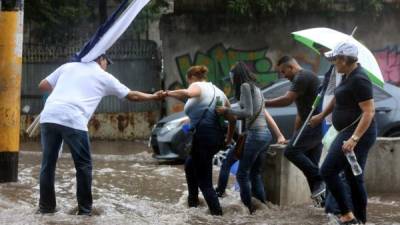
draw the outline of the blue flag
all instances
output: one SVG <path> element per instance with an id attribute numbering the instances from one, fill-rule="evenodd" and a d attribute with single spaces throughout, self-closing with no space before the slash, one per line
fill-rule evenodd
<path id="1" fill-rule="evenodd" d="M 143 8 L 147 5 L 150 0 L 139 0 L 133 1 L 129 4 L 129 0 L 124 0 L 119 6 L 113 14 L 100 26 L 96 32 L 92 37 L 84 46 L 81 51 L 77 53 L 73 56 L 71 61 L 80 62 L 89 62 L 94 60 L 102 54 L 104 54 L 115 42 L 125 31 Z"/>

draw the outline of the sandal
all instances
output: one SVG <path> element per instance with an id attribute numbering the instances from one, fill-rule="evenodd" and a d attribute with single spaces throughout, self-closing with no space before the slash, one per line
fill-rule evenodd
<path id="1" fill-rule="evenodd" d="M 332 217 L 335 221 L 337 225 L 358 225 L 360 224 L 356 218 L 351 219 L 353 220 L 342 222 L 338 216 L 334 215 L 332 215 L 331 219 Z"/>

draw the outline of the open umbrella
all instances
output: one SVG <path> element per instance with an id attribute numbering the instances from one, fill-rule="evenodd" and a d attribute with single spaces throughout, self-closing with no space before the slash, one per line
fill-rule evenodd
<path id="1" fill-rule="evenodd" d="M 374 56 L 371 51 L 358 41 L 351 36 L 330 28 L 314 28 L 297 31 L 292 33 L 294 39 L 302 43 L 308 47 L 314 50 L 319 54 L 318 50 L 314 48 L 314 43 L 321 45 L 331 50 L 340 42 L 345 42 L 343 41 L 351 42 L 357 46 L 359 54 L 357 59 L 366 71 L 370 79 L 374 84 L 378 86 L 383 87 L 384 81 L 381 71 L 377 62 Z"/>
<path id="2" fill-rule="evenodd" d="M 297 31 L 292 33 L 294 39 L 302 43 L 315 51 L 319 54 L 320 52 L 315 48 L 315 44 L 323 46 L 331 50 L 340 42 L 351 42 L 358 47 L 358 60 L 366 71 L 368 76 L 373 83 L 378 86 L 383 87 L 384 81 L 381 71 L 377 62 L 374 56 L 371 51 L 358 41 L 354 39 L 352 35 L 348 35 L 330 28 L 322 28 L 314 28 Z M 309 114 L 306 120 L 302 126 L 293 143 L 295 147 L 303 131 L 307 125 L 313 113 L 319 104 L 322 97 L 323 91 L 321 91 L 316 98 L 312 106 L 311 112 Z"/>

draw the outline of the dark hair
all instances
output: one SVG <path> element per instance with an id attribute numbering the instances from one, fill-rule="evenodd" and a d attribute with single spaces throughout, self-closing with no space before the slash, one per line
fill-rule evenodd
<path id="1" fill-rule="evenodd" d="M 291 56 L 286 55 L 282 57 L 278 60 L 277 65 L 278 66 L 285 64 L 292 63 L 290 62 L 295 62 L 295 59 Z"/>
<path id="2" fill-rule="evenodd" d="M 347 65 L 351 65 L 357 62 L 359 60 L 355 57 L 347 56 L 345 57 L 345 61 Z"/>
<path id="3" fill-rule="evenodd" d="M 233 84 L 235 91 L 235 98 L 240 101 L 241 89 L 241 85 L 244 83 L 248 83 L 251 85 L 255 85 L 257 84 L 257 80 L 255 75 L 250 71 L 244 62 L 240 61 L 238 61 L 235 65 L 230 72 L 233 73 Z"/>
<path id="4" fill-rule="evenodd" d="M 188 69 L 187 74 L 188 78 L 192 78 L 193 76 L 200 80 L 205 80 L 207 78 L 208 68 L 206 66 L 202 65 L 196 65 L 198 66 L 193 66 Z"/>
<path id="5" fill-rule="evenodd" d="M 340 58 L 344 60 L 347 67 L 348 66 L 349 66 L 357 62 L 358 60 L 358 58 L 350 56 L 341 55 L 337 55 L 339 56 L 336 56 L 336 58 Z"/>

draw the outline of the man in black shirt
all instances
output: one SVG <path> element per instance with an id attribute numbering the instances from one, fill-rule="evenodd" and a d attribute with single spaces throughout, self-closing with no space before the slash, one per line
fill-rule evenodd
<path id="1" fill-rule="evenodd" d="M 295 131 L 293 137 L 287 146 L 284 153 L 286 157 L 302 171 L 306 177 L 313 197 L 319 196 L 325 192 L 325 185 L 319 173 L 319 162 L 321 155 L 323 146 L 321 142 L 322 137 L 321 126 L 313 127 L 307 126 L 304 130 L 295 146 L 293 146 L 294 139 L 297 135 L 299 129 L 306 119 L 311 110 L 313 102 L 318 94 L 318 90 L 320 83 L 318 77 L 312 72 L 302 68 L 293 57 L 287 56 L 283 56 L 278 62 L 277 66 L 281 74 L 292 82 L 291 88 L 285 95 L 265 101 L 265 107 L 282 107 L 287 106 L 295 102 L 297 107 L 297 114 L 295 122 Z M 317 115 L 317 109 L 315 113 Z"/>

